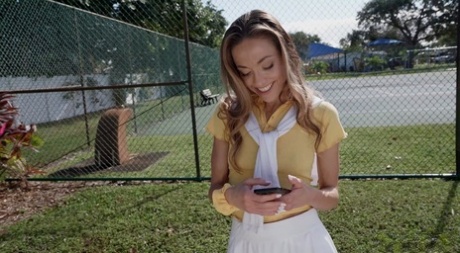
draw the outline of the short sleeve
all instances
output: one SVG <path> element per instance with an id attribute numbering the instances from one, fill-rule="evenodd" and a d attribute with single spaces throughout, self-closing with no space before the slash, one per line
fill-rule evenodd
<path id="1" fill-rule="evenodd" d="M 207 124 L 206 129 L 206 130 L 216 138 L 220 140 L 225 140 L 228 138 L 224 138 L 227 136 L 225 132 L 226 130 L 226 123 L 223 118 L 222 120 L 219 116 L 219 112 L 221 107 L 221 104 L 219 104 L 214 111 L 210 119 Z"/>
<path id="2" fill-rule="evenodd" d="M 317 150 L 318 153 L 326 150 L 346 138 L 347 134 L 343 128 L 339 118 L 338 110 L 330 103 L 324 101 L 314 109 L 313 114 L 318 121 L 321 129 L 322 137 Z"/>

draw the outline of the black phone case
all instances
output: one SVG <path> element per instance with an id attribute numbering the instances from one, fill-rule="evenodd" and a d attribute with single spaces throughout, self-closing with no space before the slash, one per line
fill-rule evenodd
<path id="1" fill-rule="evenodd" d="M 290 192 L 290 190 L 284 188 L 272 187 L 274 188 L 270 188 L 258 189 L 254 190 L 254 193 L 260 195 L 265 195 L 278 193 L 279 194 L 286 194 Z"/>

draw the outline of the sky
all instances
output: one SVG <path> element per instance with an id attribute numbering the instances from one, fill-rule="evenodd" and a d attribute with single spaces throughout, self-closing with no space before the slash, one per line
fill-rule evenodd
<path id="1" fill-rule="evenodd" d="M 357 14 L 369 0 L 324 0 L 320 1 L 316 0 L 209 0 L 217 9 L 223 10 L 223 15 L 229 24 L 242 14 L 253 9 L 259 9 L 267 11 L 276 17 L 287 31 L 291 33 L 301 31 L 312 35 L 316 34 L 320 37 L 322 41 L 332 46 L 339 47 L 339 42 L 341 38 L 345 38 L 347 34 L 352 32 L 353 29 L 357 29 Z M 205 4 L 208 0 L 202 0 Z"/>

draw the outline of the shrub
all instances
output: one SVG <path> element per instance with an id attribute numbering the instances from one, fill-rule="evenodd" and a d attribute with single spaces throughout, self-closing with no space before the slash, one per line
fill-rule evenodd
<path id="1" fill-rule="evenodd" d="M 42 172 L 27 164 L 25 158 L 22 157 L 21 150 L 24 148 L 29 148 L 33 150 L 42 145 L 43 141 L 36 135 L 36 125 L 25 125 L 17 120 L 18 110 L 11 102 L 11 100 L 14 96 L 8 93 L 0 92 L 0 181 L 3 181 L 7 178 L 15 178 L 24 180 L 32 174 L 39 173 Z"/>
<path id="2" fill-rule="evenodd" d="M 369 71 L 374 71 L 383 70 L 386 62 L 385 61 L 385 60 L 378 56 L 373 56 L 369 58 L 366 58 L 365 61 L 366 65 L 370 67 Z"/>
<path id="3" fill-rule="evenodd" d="M 316 73 L 323 74 L 327 73 L 329 68 L 329 64 L 327 62 L 321 61 L 315 61 L 312 67 L 315 72 Z"/>

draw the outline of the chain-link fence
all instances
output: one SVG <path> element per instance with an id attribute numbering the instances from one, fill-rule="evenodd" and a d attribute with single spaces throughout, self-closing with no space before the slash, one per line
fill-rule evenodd
<path id="1" fill-rule="evenodd" d="M 226 25 L 248 10 L 258 8 L 273 12 L 293 37 L 304 63 L 306 80 L 338 109 L 348 137 L 341 146 L 342 177 L 447 177 L 456 175 L 456 80 L 458 76 L 458 40 L 454 45 L 425 47 L 407 45 L 403 40 L 366 37 L 356 44 L 356 11 L 364 9 L 365 3 L 357 0 L 347 4 L 348 11 L 335 5 L 335 0 L 301 5 L 269 1 L 263 3 L 219 1 L 207 3 L 196 0 L 184 1 L 45 1 L 6 1 L 0 2 L 0 90 L 16 94 L 14 105 L 18 107 L 21 122 L 38 124 L 38 133 L 45 142 L 38 153 L 26 151 L 25 156 L 29 163 L 43 170 L 46 174 L 32 178 L 37 180 L 154 179 L 202 179 L 210 176 L 211 136 L 205 133 L 204 128 L 217 103 L 205 99 L 199 92 L 208 88 L 212 94 L 224 94 L 220 80 L 218 46 Z M 354 17 L 343 16 L 354 11 Z M 319 8 L 328 11 L 318 13 Z"/>

